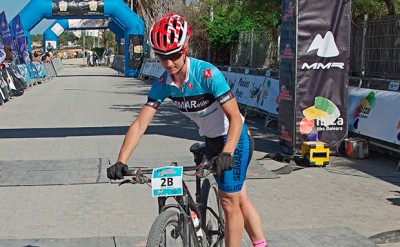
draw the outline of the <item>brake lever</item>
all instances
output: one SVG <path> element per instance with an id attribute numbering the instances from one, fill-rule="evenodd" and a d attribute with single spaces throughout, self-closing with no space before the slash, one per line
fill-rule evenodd
<path id="1" fill-rule="evenodd" d="M 118 186 L 120 186 L 124 184 L 131 183 L 131 184 L 135 184 L 136 182 L 130 179 L 127 179 L 125 180 L 121 182 L 120 182 Z"/>

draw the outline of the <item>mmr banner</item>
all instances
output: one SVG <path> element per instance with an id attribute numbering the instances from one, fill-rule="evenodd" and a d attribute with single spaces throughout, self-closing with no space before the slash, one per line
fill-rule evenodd
<path id="1" fill-rule="evenodd" d="M 334 1 L 326 0 L 300 0 L 295 5 L 293 1 L 286 0 L 286 4 L 294 7 L 298 12 L 294 14 L 297 24 L 296 35 L 297 39 L 296 48 L 296 55 L 292 62 L 297 58 L 296 65 L 294 105 L 294 111 L 295 125 L 291 125 L 289 120 L 286 125 L 289 133 L 294 132 L 293 147 L 293 152 L 298 154 L 301 150 L 301 144 L 306 141 L 321 141 L 326 143 L 333 149 L 342 142 L 347 135 L 347 109 L 348 59 L 349 55 L 351 19 L 350 14 L 351 0 L 338 0 Z M 281 43 L 281 56 L 285 54 Z M 290 150 L 290 144 L 284 148 Z M 280 83 L 284 87 L 284 80 Z M 293 88 L 289 87 L 289 92 Z M 282 110 L 281 103 L 279 109 Z"/>
<path id="2" fill-rule="evenodd" d="M 52 0 L 52 16 L 89 16 L 104 15 L 104 0 Z"/>

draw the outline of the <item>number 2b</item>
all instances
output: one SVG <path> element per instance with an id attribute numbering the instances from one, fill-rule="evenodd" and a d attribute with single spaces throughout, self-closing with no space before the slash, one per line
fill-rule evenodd
<path id="1" fill-rule="evenodd" d="M 162 183 L 161 184 L 162 187 L 168 186 L 172 186 L 173 184 L 173 178 L 161 178 Z"/>

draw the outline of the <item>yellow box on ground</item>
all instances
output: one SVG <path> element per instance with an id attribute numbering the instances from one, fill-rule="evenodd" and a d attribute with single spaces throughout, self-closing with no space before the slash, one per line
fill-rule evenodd
<path id="1" fill-rule="evenodd" d="M 302 145 L 302 157 L 309 165 L 318 166 L 325 166 L 329 164 L 329 157 L 330 151 L 329 147 L 326 143 L 317 141 L 310 141 L 308 142 L 303 142 Z"/>

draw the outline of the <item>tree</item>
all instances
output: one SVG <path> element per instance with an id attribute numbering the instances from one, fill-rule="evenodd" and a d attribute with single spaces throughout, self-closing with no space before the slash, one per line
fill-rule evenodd
<path id="1" fill-rule="evenodd" d="M 400 3 L 399 1 L 389 0 L 352 0 L 352 18 L 353 20 L 357 20 L 361 19 L 367 14 L 370 18 L 378 17 L 386 15 L 395 15 L 396 13 L 396 9 L 400 9 Z"/>
<path id="2" fill-rule="evenodd" d="M 31 35 L 31 41 L 34 42 L 43 42 L 43 34 L 38 34 L 34 35 Z"/>
<path id="3" fill-rule="evenodd" d="M 73 42 L 77 40 L 79 40 L 79 38 L 74 35 L 72 31 L 67 31 L 63 33 L 58 37 L 58 41 L 60 46 L 62 45 L 67 46 L 68 44 L 68 42 Z"/>

